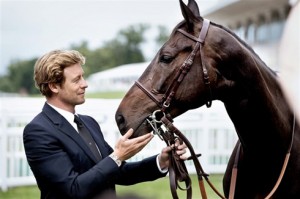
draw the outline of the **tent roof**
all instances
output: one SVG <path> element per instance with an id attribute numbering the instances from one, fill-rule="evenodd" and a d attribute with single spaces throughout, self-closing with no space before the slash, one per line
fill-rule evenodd
<path id="1" fill-rule="evenodd" d="M 151 62 L 142 62 L 140 63 L 135 63 L 122 65 L 114 68 L 103 71 L 96 73 L 93 74 L 88 77 L 88 80 L 105 79 L 116 78 L 132 76 L 140 76 L 149 64 Z"/>

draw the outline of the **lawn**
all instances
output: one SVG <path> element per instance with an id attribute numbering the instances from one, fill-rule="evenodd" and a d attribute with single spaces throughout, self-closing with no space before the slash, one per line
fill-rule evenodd
<path id="1" fill-rule="evenodd" d="M 168 177 L 164 177 L 166 178 L 161 179 L 151 182 L 147 182 L 131 186 L 117 186 L 117 192 L 119 196 L 122 196 L 131 194 L 139 196 L 146 199 L 171 199 L 172 197 L 171 192 L 169 186 L 169 181 Z M 40 197 L 38 188 L 35 186 L 27 186 L 23 187 L 10 188 L 7 192 L 0 192 L 0 199 L 37 199 Z M 222 193 L 222 180 L 223 174 L 215 174 L 208 177 L 217 190 Z M 201 195 L 199 189 L 196 175 L 191 175 L 192 180 L 193 184 L 193 199 L 201 199 Z M 219 198 L 212 190 L 206 182 L 205 182 L 207 194 L 209 199 L 217 199 Z M 179 198 L 184 199 L 186 198 L 185 191 L 178 190 L 177 192 L 179 196 Z"/>
<path id="2" fill-rule="evenodd" d="M 169 180 L 168 175 L 167 177 L 152 182 L 148 182 L 131 186 L 126 187 L 124 186 L 117 186 L 117 193 L 120 195 L 128 194 L 133 193 L 141 197 L 147 197 L 144 199 L 172 199 L 172 195 L 170 189 Z M 210 175 L 209 178 L 210 182 L 215 186 L 217 190 L 223 194 L 222 189 L 222 182 L 223 174 L 213 174 L 215 175 Z M 193 199 L 200 199 L 202 198 L 200 192 L 196 175 L 191 175 L 192 183 L 192 187 Z M 211 199 L 218 199 L 221 198 L 217 196 L 205 181 L 205 186 L 208 198 Z M 185 199 L 186 197 L 186 192 L 178 189 L 177 193 L 180 199 Z"/>
<path id="3" fill-rule="evenodd" d="M 113 92 L 109 91 L 111 92 L 104 92 L 92 93 L 88 93 L 86 94 L 86 98 L 94 98 L 109 99 L 120 99 L 124 97 L 125 96 L 125 92 L 120 92 L 122 91 L 118 92 L 118 91 Z"/>

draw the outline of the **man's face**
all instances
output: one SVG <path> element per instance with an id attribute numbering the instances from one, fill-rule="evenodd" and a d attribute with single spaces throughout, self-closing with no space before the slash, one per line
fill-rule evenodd
<path id="1" fill-rule="evenodd" d="M 60 102 L 67 108 L 73 108 L 77 105 L 82 104 L 85 102 L 85 90 L 88 86 L 83 76 L 84 72 L 80 64 L 75 64 L 73 65 L 65 68 L 64 70 L 64 74 L 65 80 L 61 87 L 58 87 L 58 93 L 57 97 L 58 97 Z"/>

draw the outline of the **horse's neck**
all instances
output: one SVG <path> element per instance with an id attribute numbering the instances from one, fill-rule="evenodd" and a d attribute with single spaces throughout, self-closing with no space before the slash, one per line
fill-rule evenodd
<path id="1" fill-rule="evenodd" d="M 260 144 L 262 145 L 272 136 L 274 142 L 273 146 L 275 147 L 284 137 L 289 137 L 284 132 L 290 131 L 291 127 L 291 116 L 292 114 L 281 88 L 274 74 L 270 72 L 270 69 L 263 65 L 265 64 L 255 56 L 248 56 L 240 66 L 247 67 L 248 74 L 240 73 L 238 78 L 241 82 L 236 82 L 236 87 L 233 92 L 234 99 L 232 99 L 223 102 L 242 142 L 246 145 L 251 143 Z M 249 73 L 251 77 L 247 76 Z"/>

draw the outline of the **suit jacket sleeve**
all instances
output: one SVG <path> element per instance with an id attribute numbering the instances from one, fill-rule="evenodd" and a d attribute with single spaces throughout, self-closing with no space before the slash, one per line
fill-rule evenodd
<path id="1" fill-rule="evenodd" d="M 154 156 L 139 162 L 133 163 L 125 163 L 119 168 L 111 158 L 107 157 L 113 150 L 104 140 L 99 125 L 95 121 L 90 123 L 93 131 L 97 131 L 99 137 L 105 145 L 100 147 L 103 158 L 100 162 L 96 163 L 88 156 L 83 147 L 79 143 L 80 138 L 76 131 L 72 134 L 65 129 L 71 131 L 72 127 L 67 121 L 63 122 L 57 122 L 65 119 L 62 117 L 57 119 L 57 121 L 51 121 L 43 112 L 25 127 L 23 136 L 26 155 L 30 166 L 36 178 L 38 185 L 41 190 L 42 194 L 51 194 L 51 192 L 55 192 L 70 198 L 88 198 L 109 189 L 114 189 L 114 185 L 117 183 L 128 185 L 148 180 L 153 180 L 165 175 L 160 173 L 156 165 Z"/>

